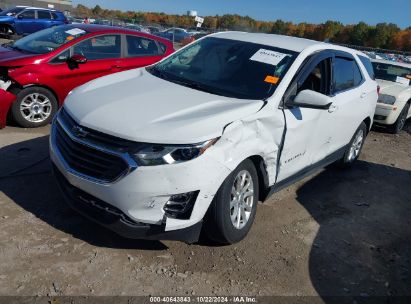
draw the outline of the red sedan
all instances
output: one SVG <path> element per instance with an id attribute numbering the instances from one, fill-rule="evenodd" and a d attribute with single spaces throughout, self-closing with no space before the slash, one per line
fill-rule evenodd
<path id="1" fill-rule="evenodd" d="M 59 26 L 44 30 L 25 37 L 15 42 L 0 47 L 0 128 L 5 126 L 8 114 L 18 124 L 23 127 L 36 127 L 45 125 L 49 122 L 70 91 L 76 87 L 89 81 L 102 76 L 126 70 L 145 66 L 155 63 L 174 51 L 172 43 L 165 39 L 151 35 L 131 30 L 105 26 L 78 24 Z"/>

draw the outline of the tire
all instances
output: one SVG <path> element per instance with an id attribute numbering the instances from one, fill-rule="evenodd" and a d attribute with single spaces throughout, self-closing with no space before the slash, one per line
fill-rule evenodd
<path id="1" fill-rule="evenodd" d="M 391 127 L 391 131 L 393 134 L 397 134 L 402 130 L 405 125 L 405 124 L 407 117 L 408 112 L 410 108 L 410 104 L 408 102 L 404 107 L 396 121 Z"/>
<path id="2" fill-rule="evenodd" d="M 362 122 L 354 134 L 348 145 L 343 157 L 341 160 L 341 165 L 344 167 L 348 167 L 352 165 L 358 158 L 360 154 L 367 135 L 368 131 L 366 124 Z"/>
<path id="3" fill-rule="evenodd" d="M 245 160 L 228 176 L 221 186 L 213 200 L 206 215 L 204 225 L 204 231 L 207 237 L 213 241 L 223 244 L 232 244 L 241 241 L 248 233 L 254 220 L 256 212 L 258 200 L 258 189 L 259 189 L 257 172 L 252 160 Z M 240 195 L 240 205 L 234 197 Z M 241 177 L 246 177 L 245 183 L 243 183 Z M 235 190 L 244 190 L 242 195 L 240 192 Z M 243 184 L 248 186 L 241 187 Z M 247 194 L 244 198 L 243 194 Z"/>
<path id="4" fill-rule="evenodd" d="M 55 96 L 47 89 L 40 87 L 29 87 L 20 91 L 15 95 L 17 96 L 16 100 L 13 104 L 11 110 L 12 118 L 19 126 L 27 128 L 35 128 L 49 124 L 56 112 L 58 107 L 58 104 Z"/>

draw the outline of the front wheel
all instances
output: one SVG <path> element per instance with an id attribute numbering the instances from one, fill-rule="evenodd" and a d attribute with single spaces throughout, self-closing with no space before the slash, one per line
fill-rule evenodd
<path id="1" fill-rule="evenodd" d="M 366 124 L 363 121 L 354 134 L 350 142 L 347 146 L 347 148 L 341 161 L 343 166 L 349 166 L 355 162 L 358 158 L 360 154 L 364 144 L 367 133 L 368 132 Z"/>
<path id="2" fill-rule="evenodd" d="M 40 87 L 30 87 L 22 90 L 17 93 L 17 99 L 13 104 L 11 109 L 13 118 L 16 123 L 22 127 L 29 128 L 33 128 L 47 125 L 51 120 L 57 110 L 58 104 L 54 95 L 47 89 Z"/>
<path id="3" fill-rule="evenodd" d="M 212 240 L 224 244 L 230 244 L 238 242 L 246 236 L 251 227 L 255 217 L 258 200 L 258 178 L 256 168 L 251 160 L 245 160 L 229 175 L 221 186 L 213 200 L 211 205 L 206 215 L 204 226 L 206 235 Z"/>

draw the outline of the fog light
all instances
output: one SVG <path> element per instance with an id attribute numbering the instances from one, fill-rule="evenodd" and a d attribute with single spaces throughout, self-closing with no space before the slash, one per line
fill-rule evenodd
<path id="1" fill-rule="evenodd" d="M 193 191 L 195 192 L 181 193 L 183 194 L 172 195 L 163 208 L 167 216 L 172 218 L 179 219 L 189 219 L 191 215 L 195 202 L 200 191 Z"/>

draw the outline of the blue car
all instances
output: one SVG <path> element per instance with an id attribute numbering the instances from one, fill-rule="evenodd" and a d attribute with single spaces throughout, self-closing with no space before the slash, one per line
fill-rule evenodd
<path id="1" fill-rule="evenodd" d="M 163 31 L 154 33 L 154 35 L 162 37 L 175 42 L 181 42 L 186 38 L 190 37 L 191 36 L 185 29 L 177 28 L 170 28 L 170 29 Z"/>
<path id="2" fill-rule="evenodd" d="M 62 12 L 54 10 L 30 7 L 19 6 L 0 12 L 0 34 L 7 35 L 25 35 L 33 33 L 37 31 L 55 26 L 70 23 Z"/>

